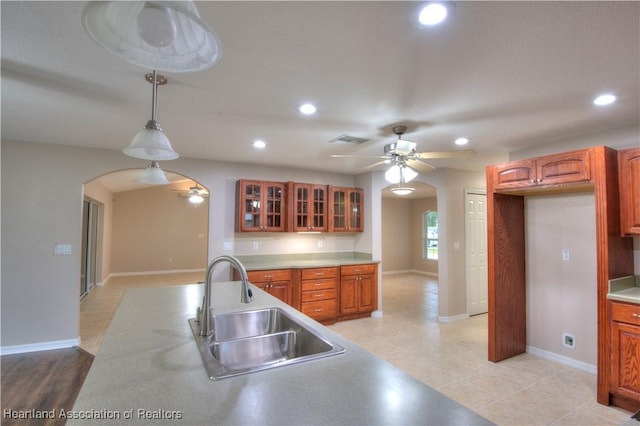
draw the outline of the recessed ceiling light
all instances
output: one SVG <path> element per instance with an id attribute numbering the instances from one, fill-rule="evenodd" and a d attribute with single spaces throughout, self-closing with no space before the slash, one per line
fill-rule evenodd
<path id="1" fill-rule="evenodd" d="M 461 138 L 458 138 L 453 142 L 457 145 L 466 145 L 469 141 L 469 139 L 464 137 L 459 137 Z"/>
<path id="2" fill-rule="evenodd" d="M 266 147 L 266 143 L 262 140 L 256 140 L 253 142 L 253 146 L 256 148 L 261 149 Z"/>
<path id="3" fill-rule="evenodd" d="M 423 25 L 431 26 L 436 25 L 440 23 L 446 19 L 447 15 L 447 8 L 443 4 L 439 3 L 429 3 L 420 11 L 419 18 L 419 22 Z"/>
<path id="4" fill-rule="evenodd" d="M 609 105 L 615 102 L 616 100 L 616 96 L 612 94 L 602 94 L 597 97 L 593 100 L 593 104 L 598 106 L 602 106 Z"/>
<path id="5" fill-rule="evenodd" d="M 315 113 L 316 112 L 316 108 L 313 104 L 307 103 L 300 105 L 299 110 L 300 112 L 306 115 L 310 115 Z"/>

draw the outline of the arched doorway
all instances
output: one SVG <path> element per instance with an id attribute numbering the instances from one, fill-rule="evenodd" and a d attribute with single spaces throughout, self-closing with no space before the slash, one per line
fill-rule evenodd
<path id="1" fill-rule="evenodd" d="M 165 171 L 169 184 L 163 185 L 151 185 L 138 182 L 138 178 L 143 169 L 129 169 L 112 172 L 95 178 L 83 184 L 84 207 L 89 209 L 83 216 L 87 218 L 82 235 L 83 242 L 80 308 L 80 327 L 81 347 L 92 353 L 96 353 L 125 288 L 196 283 L 202 281 L 207 264 L 209 209 L 208 190 L 198 182 L 187 176 Z M 195 203 L 191 196 L 196 192 L 203 197 L 202 203 Z"/>

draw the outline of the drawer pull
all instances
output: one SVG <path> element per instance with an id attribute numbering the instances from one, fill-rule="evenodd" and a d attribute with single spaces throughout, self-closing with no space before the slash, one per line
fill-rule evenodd
<path id="1" fill-rule="evenodd" d="M 640 314 L 638 313 L 633 313 L 632 316 L 636 318 L 640 318 Z"/>
<path id="2" fill-rule="evenodd" d="M 322 283 L 315 283 L 315 285 L 316 287 L 321 286 L 324 284 Z"/>
<path id="3" fill-rule="evenodd" d="M 316 294 L 312 297 L 324 297 L 324 294 L 322 293 L 318 294 Z"/>
<path id="4" fill-rule="evenodd" d="M 265 274 L 264 279 L 269 279 L 273 278 L 273 275 L 266 275 Z"/>
<path id="5" fill-rule="evenodd" d="M 316 271 L 315 276 L 320 277 L 324 275 L 324 273 L 322 272 L 317 272 Z"/>
<path id="6" fill-rule="evenodd" d="M 314 309 L 315 312 L 321 312 L 325 309 L 320 308 L 318 309 Z"/>

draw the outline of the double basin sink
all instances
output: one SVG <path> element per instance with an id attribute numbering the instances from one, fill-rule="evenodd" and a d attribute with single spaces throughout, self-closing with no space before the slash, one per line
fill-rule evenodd
<path id="1" fill-rule="evenodd" d="M 293 364 L 343 353 L 345 349 L 341 346 L 332 342 L 318 331 L 301 324 L 281 308 L 262 309 L 227 313 L 211 316 L 213 334 L 205 337 L 199 335 L 201 325 L 195 318 L 189 320 L 192 331 L 198 345 L 206 369 L 210 379 L 215 380 Z"/>

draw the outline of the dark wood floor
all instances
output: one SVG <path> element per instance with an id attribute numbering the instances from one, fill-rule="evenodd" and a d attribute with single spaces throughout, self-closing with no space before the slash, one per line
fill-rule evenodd
<path id="1" fill-rule="evenodd" d="M 64 425 L 66 421 L 65 417 L 60 417 L 61 410 L 70 411 L 73 405 L 94 358 L 93 355 L 79 348 L 63 349 L 2 356 L 0 360 L 1 364 L 1 425 Z M 31 418 L 23 419 L 14 418 L 19 416 Z M 34 417 L 50 417 L 54 418 L 33 418 Z"/>

